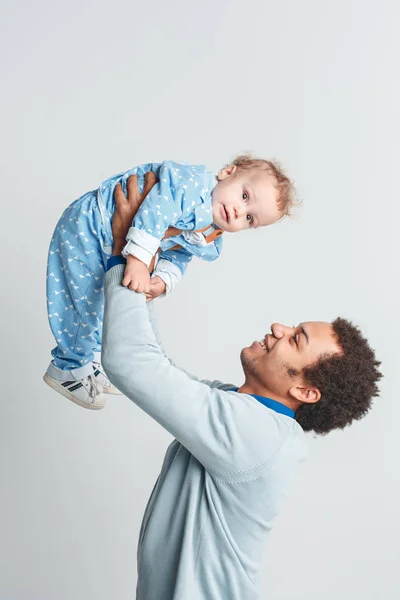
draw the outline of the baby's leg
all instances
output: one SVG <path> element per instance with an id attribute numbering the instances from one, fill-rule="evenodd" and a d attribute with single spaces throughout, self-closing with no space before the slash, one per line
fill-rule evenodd
<path id="1" fill-rule="evenodd" d="M 50 244 L 47 279 L 47 293 L 49 322 L 57 344 L 52 351 L 53 359 L 47 370 L 47 375 L 58 382 L 73 394 L 78 393 L 73 389 L 79 384 L 87 384 L 90 398 L 94 397 L 96 391 L 92 387 L 94 373 L 93 360 L 101 350 L 101 339 L 104 303 L 103 283 L 105 271 L 105 256 L 102 247 L 107 242 L 95 194 L 87 194 L 67 208 L 57 226 Z M 84 392 L 79 386 L 79 393 Z"/>

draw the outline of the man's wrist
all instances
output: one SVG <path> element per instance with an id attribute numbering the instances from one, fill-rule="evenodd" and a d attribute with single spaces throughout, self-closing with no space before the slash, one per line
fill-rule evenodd
<path id="1" fill-rule="evenodd" d="M 124 238 L 118 238 L 113 240 L 113 244 L 112 253 L 113 256 L 119 255 L 121 254 L 123 249 L 126 244 L 126 239 Z"/>

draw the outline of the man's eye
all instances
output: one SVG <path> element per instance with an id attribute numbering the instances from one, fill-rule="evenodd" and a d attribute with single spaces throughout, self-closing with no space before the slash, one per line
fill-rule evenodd
<path id="1" fill-rule="evenodd" d="M 247 193 L 248 192 L 244 192 L 243 191 L 242 198 L 246 203 L 248 201 L 249 197 Z"/>
<path id="2" fill-rule="evenodd" d="M 296 345 L 297 345 L 297 335 L 295 334 L 292 338 Z"/>
<path id="3" fill-rule="evenodd" d="M 253 219 L 254 218 L 250 215 L 246 215 L 247 222 L 252 223 Z"/>

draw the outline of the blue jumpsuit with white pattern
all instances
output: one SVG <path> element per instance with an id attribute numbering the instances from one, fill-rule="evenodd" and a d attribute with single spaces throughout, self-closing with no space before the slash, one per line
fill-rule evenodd
<path id="1" fill-rule="evenodd" d="M 102 183 L 98 189 L 87 193 L 72 203 L 64 212 L 55 229 L 50 245 L 47 270 L 47 298 L 49 323 L 57 344 L 52 351 L 51 374 L 57 378 L 57 371 L 73 371 L 77 379 L 92 374 L 92 362 L 101 350 L 101 343 L 104 305 L 103 282 L 107 261 L 112 251 L 112 218 L 115 210 L 114 191 L 115 185 L 120 181 L 126 195 L 126 181 L 131 174 L 137 174 L 139 190 L 143 190 L 145 172 L 154 171 L 159 181 L 147 195 L 134 219 L 127 238 L 124 254 L 133 254 L 148 264 L 152 255 L 160 248 L 159 259 L 154 273 L 163 277 L 163 272 L 182 275 L 194 255 L 210 262 L 218 258 L 222 250 L 222 237 L 217 237 L 213 243 L 203 244 L 191 238 L 197 230 L 212 226 L 212 190 L 215 185 L 215 177 L 202 166 L 166 161 L 162 163 L 148 163 L 112 177 Z M 170 225 L 182 231 L 179 235 L 163 240 L 164 234 Z"/>

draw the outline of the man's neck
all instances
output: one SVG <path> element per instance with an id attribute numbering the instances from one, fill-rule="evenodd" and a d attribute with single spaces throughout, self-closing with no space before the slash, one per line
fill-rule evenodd
<path id="1" fill-rule="evenodd" d="M 240 393 L 242 393 L 269 398 L 286 406 L 291 409 L 295 411 L 299 408 L 299 402 L 285 397 L 281 397 L 275 394 L 272 394 L 267 388 L 251 383 L 246 382 L 236 390 Z"/>

